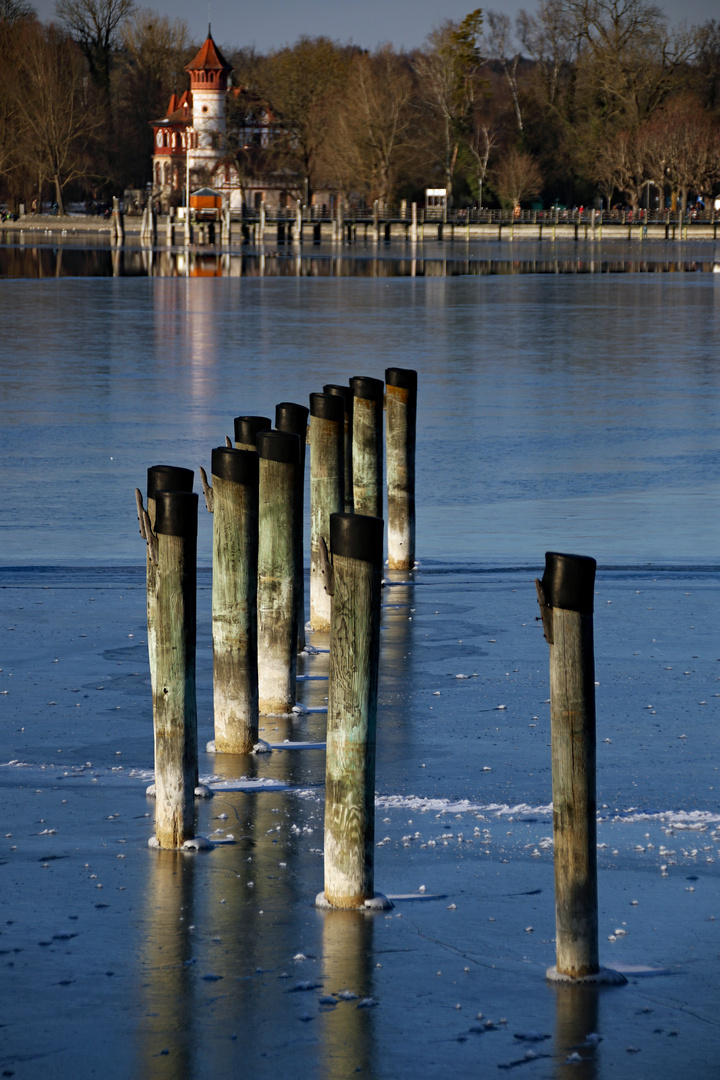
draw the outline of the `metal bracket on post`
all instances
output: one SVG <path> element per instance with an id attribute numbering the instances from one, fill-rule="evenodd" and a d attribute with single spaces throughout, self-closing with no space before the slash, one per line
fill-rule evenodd
<path id="1" fill-rule="evenodd" d="M 199 468 L 206 505 L 208 512 L 213 513 L 214 506 L 213 495 L 213 488 L 209 485 L 206 471 L 201 465 Z"/>
<path id="2" fill-rule="evenodd" d="M 538 597 L 545 640 L 550 644 L 554 644 L 552 608 L 547 602 L 542 583 L 540 579 L 535 579 L 535 583 Z"/>
<path id="3" fill-rule="evenodd" d="M 144 517 L 145 512 L 143 502 L 143 497 L 140 489 L 136 488 L 135 491 L 136 503 L 139 526 L 139 531 L 143 539 L 147 539 L 145 530 Z"/>
<path id="4" fill-rule="evenodd" d="M 150 560 L 156 566 L 158 562 L 158 544 L 157 537 L 153 531 L 149 516 L 146 510 L 143 509 L 143 518 L 144 532 L 148 547 Z"/>
<path id="5" fill-rule="evenodd" d="M 325 539 L 320 536 L 319 544 L 322 568 L 322 574 L 325 581 L 324 588 L 326 593 L 332 597 L 334 594 L 334 572 L 331 564 Z"/>

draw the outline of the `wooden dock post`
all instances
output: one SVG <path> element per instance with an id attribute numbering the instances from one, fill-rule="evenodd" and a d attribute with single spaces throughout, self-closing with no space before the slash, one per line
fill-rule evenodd
<path id="1" fill-rule="evenodd" d="M 326 589 L 325 565 L 321 553 L 321 539 L 329 540 L 330 514 L 344 512 L 344 445 L 345 409 L 343 397 L 327 393 L 312 393 L 310 397 L 310 470 L 311 514 L 310 573 L 310 625 L 315 630 L 330 631 L 331 598 Z"/>
<path id="2" fill-rule="evenodd" d="M 241 416 L 234 418 L 234 436 L 236 449 L 257 451 L 257 436 L 261 430 L 268 430 L 272 428 L 272 422 L 269 417 L 259 416 Z"/>
<path id="3" fill-rule="evenodd" d="M 198 496 L 192 492 L 158 491 L 156 495 L 157 591 L 156 681 L 153 693 L 155 736 L 156 844 L 162 848 L 178 848 L 194 836 L 194 797 L 198 770 L 195 665 L 196 639 L 196 564 Z"/>
<path id="4" fill-rule="evenodd" d="M 377 517 L 333 513 L 330 520 L 332 567 L 328 567 L 329 586 L 333 593 L 330 643 L 329 698 L 327 722 L 324 891 L 315 899 L 318 905 L 345 909 L 392 906 L 386 898 L 374 894 L 374 873 L 375 752 L 378 682 L 380 606 L 384 522 Z"/>
<path id="5" fill-rule="evenodd" d="M 411 207 L 411 219 L 410 238 L 412 243 L 416 243 L 418 239 L 418 216 L 417 212 L 418 210 L 417 202 L 412 202 Z"/>
<path id="6" fill-rule="evenodd" d="M 342 397 L 344 402 L 344 511 L 350 513 L 354 512 L 353 485 L 352 456 L 353 421 L 353 406 L 354 396 L 351 386 L 340 384 L 324 384 L 323 389 L 323 394 L 332 394 Z"/>
<path id="7" fill-rule="evenodd" d="M 250 754 L 258 741 L 257 589 L 258 513 L 259 458 L 256 451 L 220 447 L 212 450 L 212 471 L 213 553 L 212 608 L 214 715 L 215 747 L 217 752 Z"/>
<path id="8" fill-rule="evenodd" d="M 412 570 L 415 563 L 415 469 L 417 390 L 417 373 L 414 369 L 388 368 L 385 373 L 386 385 L 386 435 L 388 510 L 388 565 L 389 569 Z"/>
<path id="9" fill-rule="evenodd" d="M 295 702 L 297 662 L 297 626 L 296 583 L 298 576 L 296 565 L 297 551 L 297 478 L 300 466 L 299 438 L 296 434 L 271 430 L 261 432 L 258 437 L 259 471 L 258 610 L 258 677 L 259 711 L 265 714 L 289 714 Z"/>
<path id="10" fill-rule="evenodd" d="M 296 551 L 295 561 L 297 577 L 295 593 L 297 609 L 298 652 L 305 650 L 305 592 L 304 569 L 304 505 L 306 448 L 308 436 L 308 423 L 309 407 L 291 402 L 283 402 L 276 405 L 275 418 L 275 426 L 278 431 L 293 433 L 298 436 L 300 444 L 300 462 L 297 477 L 297 485 L 296 502 L 298 519 L 295 533 Z"/>
<path id="11" fill-rule="evenodd" d="M 354 509 L 357 514 L 382 517 L 383 497 L 383 423 L 384 381 L 369 377 L 358 376 L 351 378 L 350 383 L 354 395 L 353 408 L 353 489 Z"/>
<path id="12" fill-rule="evenodd" d="M 147 469 L 147 522 L 141 518 L 141 533 L 147 541 L 148 525 L 151 535 L 154 531 L 156 518 L 156 499 L 158 491 L 165 490 L 192 492 L 194 477 L 193 470 L 175 466 L 157 465 Z M 151 685 L 154 692 L 156 674 L 157 574 L 157 564 L 152 557 L 152 545 L 148 542 L 146 562 L 147 617 L 147 638 Z M 142 507 L 142 496 L 136 491 L 139 515 Z"/>
<path id="13" fill-rule="evenodd" d="M 596 729 L 593 636 L 593 604 L 596 561 L 591 557 L 548 552 L 542 581 L 536 581 L 544 632 L 550 648 L 551 738 L 557 965 L 547 971 L 548 978 L 575 981 L 599 978 L 596 824 Z"/>

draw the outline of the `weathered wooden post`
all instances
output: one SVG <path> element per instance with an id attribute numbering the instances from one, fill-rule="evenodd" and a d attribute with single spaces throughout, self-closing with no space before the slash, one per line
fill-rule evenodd
<path id="1" fill-rule="evenodd" d="M 593 604 L 596 561 L 590 557 L 548 552 L 542 581 L 536 581 L 545 637 L 550 647 L 551 738 L 557 965 L 547 971 L 548 978 L 574 981 L 599 978 L 600 974 L 598 954 L 598 915 L 596 825 L 596 730 L 593 631 Z"/>
<path id="2" fill-rule="evenodd" d="M 311 511 L 310 576 L 310 623 L 313 630 L 330 630 L 331 598 L 326 590 L 325 565 L 321 555 L 320 541 L 329 537 L 330 515 L 344 511 L 344 434 L 345 408 L 342 396 L 326 393 L 312 393 L 310 397 L 310 478 Z"/>
<path id="3" fill-rule="evenodd" d="M 411 223 L 410 238 L 412 243 L 416 243 L 418 239 L 418 229 L 417 202 L 412 202 L 411 207 Z"/>
<path id="4" fill-rule="evenodd" d="M 379 201 L 376 199 L 373 204 L 373 231 L 372 236 L 374 244 L 378 244 L 380 240 L 380 226 L 379 205 Z"/>
<path id="5" fill-rule="evenodd" d="M 213 671 L 215 750 L 219 752 L 248 754 L 258 742 L 257 590 L 258 510 L 259 461 L 257 452 L 221 447 L 212 450 L 212 488 L 205 492 L 213 515 L 213 564 L 212 597 Z"/>
<path id="6" fill-rule="evenodd" d="M 242 416 L 234 418 L 234 436 L 236 449 L 257 451 L 257 436 L 261 430 L 268 430 L 272 428 L 271 418 L 262 416 Z"/>
<path id="7" fill-rule="evenodd" d="M 388 512 L 388 565 L 390 569 L 410 570 L 415 565 L 415 463 L 417 396 L 417 373 L 414 369 L 388 368 L 386 372 L 386 424 Z"/>
<path id="8" fill-rule="evenodd" d="M 348 385 L 336 384 L 324 384 L 322 393 L 336 395 L 342 397 L 344 405 L 344 511 L 350 513 L 354 512 L 352 457 L 353 422 L 353 407 L 354 395 L 352 389 Z"/>
<path id="9" fill-rule="evenodd" d="M 383 421 L 384 385 L 383 380 L 360 376 L 351 378 L 350 383 L 354 395 L 353 408 L 353 483 L 354 510 L 356 514 L 382 517 L 383 497 Z"/>
<path id="10" fill-rule="evenodd" d="M 333 513 L 330 520 L 330 542 L 333 567 L 327 566 L 328 586 L 332 592 L 332 621 L 330 639 L 329 698 L 327 722 L 324 891 L 315 899 L 318 905 L 348 909 L 391 906 L 386 898 L 374 894 L 374 873 L 375 756 L 379 649 L 380 606 L 384 522 L 377 517 Z"/>
<path id="11" fill-rule="evenodd" d="M 147 508 L 143 509 L 141 492 L 136 488 L 136 499 L 141 535 L 148 541 L 146 561 L 146 581 L 147 639 L 151 686 L 154 692 L 156 675 L 157 573 L 157 564 L 153 557 L 152 540 L 156 517 L 156 496 L 159 491 L 166 490 L 192 492 L 194 477 L 193 470 L 175 466 L 157 465 L 147 469 Z"/>
<path id="12" fill-rule="evenodd" d="M 295 434 L 271 430 L 261 432 L 258 437 L 259 469 L 258 616 L 258 670 L 259 712 L 266 714 L 288 714 L 295 703 L 297 663 L 297 611 L 295 595 L 297 576 L 296 565 L 297 485 L 300 457 L 299 437 Z"/>
<path id="13" fill-rule="evenodd" d="M 153 695 L 155 737 L 156 842 L 160 848 L 177 848 L 194 835 L 194 796 L 197 779 L 197 723 L 195 669 L 196 635 L 196 564 L 198 496 L 192 492 L 156 491 L 157 593 L 156 680 Z"/>
<path id="14" fill-rule="evenodd" d="M 305 593 L 304 570 L 304 505 L 305 471 L 309 407 L 291 402 L 282 402 L 276 405 L 275 418 L 275 427 L 279 431 L 297 434 L 300 444 L 300 461 L 296 479 L 297 485 L 296 499 L 297 521 L 295 529 L 296 554 L 295 559 L 297 578 L 295 591 L 297 611 L 297 644 L 298 652 L 305 650 Z"/>
<path id="15" fill-rule="evenodd" d="M 260 203 L 259 218 L 259 226 L 258 241 L 263 244 L 265 237 L 266 211 L 266 206 L 264 200 Z"/>

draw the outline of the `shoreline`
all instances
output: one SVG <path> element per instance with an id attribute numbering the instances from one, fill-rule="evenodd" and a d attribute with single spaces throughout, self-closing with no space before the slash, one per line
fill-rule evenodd
<path id="1" fill-rule="evenodd" d="M 464 224 L 428 222 L 418 225 L 417 239 L 411 238 L 409 221 L 396 220 L 387 224 L 385 238 L 376 240 L 371 236 L 370 221 L 349 222 L 341 241 L 336 238 L 332 220 L 304 221 L 301 239 L 285 231 L 293 223 L 290 219 L 266 223 L 264 238 L 257 236 L 257 222 L 232 219 L 231 236 L 222 243 L 203 243 L 203 248 L 222 250 L 232 243 L 246 246 L 283 245 L 289 248 L 330 243 L 339 248 L 352 248 L 364 242 L 382 248 L 395 243 L 417 245 L 481 241 L 499 243 L 572 241 L 578 243 L 621 242 L 644 242 L 685 243 L 718 241 L 718 222 L 665 223 L 621 222 L 606 222 L 594 225 L 589 222 L 490 222 Z M 109 246 L 119 247 L 113 238 L 114 228 L 112 218 L 40 215 L 26 215 L 16 221 L 0 222 L 0 243 L 4 242 L 3 233 L 18 235 L 35 234 L 81 237 L 107 234 Z M 182 246 L 183 223 L 177 220 L 170 222 L 166 214 L 157 217 L 156 241 L 143 246 L 151 248 L 169 245 Z M 125 237 L 142 238 L 143 216 L 126 216 L 124 220 Z M 205 225 L 192 225 L 204 236 Z"/>

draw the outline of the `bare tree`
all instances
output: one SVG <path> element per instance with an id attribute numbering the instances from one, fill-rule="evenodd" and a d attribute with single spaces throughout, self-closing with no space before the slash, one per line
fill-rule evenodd
<path id="1" fill-rule="evenodd" d="M 535 62 L 542 78 L 546 104 L 552 108 L 557 107 L 562 70 L 568 70 L 577 58 L 577 32 L 567 14 L 563 0 L 542 0 L 535 15 L 521 9 L 516 22 L 517 36 L 528 54 Z"/>
<path id="2" fill-rule="evenodd" d="M 343 104 L 338 113 L 335 137 L 328 148 L 329 158 L 328 164 L 345 190 L 360 186 L 385 207 L 391 199 L 398 165 L 409 144 L 414 118 L 411 106 L 413 82 L 406 63 L 387 44 L 372 54 L 360 54 L 353 59 Z"/>
<path id="3" fill-rule="evenodd" d="M 301 193 L 307 202 L 320 177 L 319 170 L 323 150 L 346 79 L 350 58 L 349 52 L 326 37 L 302 37 L 291 47 L 287 47 L 271 54 L 259 73 L 259 93 L 268 104 L 278 129 L 275 145 L 280 152 L 282 166 L 290 169 L 299 177 Z"/>
<path id="4" fill-rule="evenodd" d="M 119 43 L 122 24 L 135 10 L 134 0 L 57 0 L 56 13 L 60 21 L 68 30 L 81 49 L 88 63 L 91 76 L 99 88 L 105 92 L 109 91 L 111 59 L 113 51 Z"/>
<path id="5" fill-rule="evenodd" d="M 27 134 L 27 150 L 41 183 L 46 179 L 53 184 L 59 213 L 64 213 L 63 188 L 72 181 L 93 175 L 92 144 L 98 133 L 100 124 L 94 104 L 88 93 L 85 65 L 76 45 L 52 24 L 39 30 L 32 48 L 25 50 L 20 64 L 23 92 L 19 98 L 20 112 Z"/>
<path id="6" fill-rule="evenodd" d="M 482 62 L 479 44 L 483 13 L 478 8 L 459 23 L 448 20 L 428 35 L 426 48 L 414 56 L 413 65 L 418 78 L 420 97 L 426 112 L 434 119 L 441 133 L 444 178 L 446 191 L 451 196 L 454 176 L 460 145 L 467 130 L 468 119 L 475 98 L 480 67 Z"/>
<path id="7" fill-rule="evenodd" d="M 613 193 L 617 191 L 625 195 L 629 200 L 634 211 L 639 209 L 643 188 L 647 179 L 646 158 L 644 147 L 638 137 L 637 129 L 629 127 L 618 131 L 610 138 L 606 138 L 601 135 L 596 142 L 590 165 L 590 174 L 607 200 L 609 209 Z"/>
<path id="8" fill-rule="evenodd" d="M 471 126 L 466 145 L 471 158 L 474 163 L 478 189 L 478 206 L 482 210 L 482 189 L 488 173 L 490 155 L 497 146 L 499 141 L 497 132 L 491 129 L 485 119 L 477 112 L 472 119 Z"/>
<path id="9" fill-rule="evenodd" d="M 504 74 L 511 96 L 515 112 L 518 131 L 522 133 L 524 129 L 517 73 L 518 65 L 521 58 L 520 52 L 514 49 L 510 17 L 505 14 L 491 11 L 487 16 L 488 31 L 487 36 L 487 48 L 488 56 L 499 63 Z"/>
<path id="10" fill-rule="evenodd" d="M 672 98 L 640 129 L 638 139 L 645 162 L 647 177 L 663 190 L 666 183 L 679 198 L 682 212 L 686 212 L 689 192 L 699 195 L 710 195 L 714 186 L 720 179 L 720 135 L 717 124 L 704 108 L 700 99 L 694 95 L 684 94 Z"/>
<path id="11" fill-rule="evenodd" d="M 13 24 L 37 18 L 36 11 L 27 0 L 0 0 L 0 23 Z"/>
<path id="12" fill-rule="evenodd" d="M 563 0 L 567 13 L 581 44 L 582 53 L 579 71 L 588 85 L 588 92 L 600 106 L 606 124 L 610 121 L 622 126 L 639 124 L 653 112 L 677 86 L 687 67 L 698 52 L 699 32 L 684 27 L 671 31 L 660 8 L 647 0 Z"/>
<path id="13" fill-rule="evenodd" d="M 531 155 L 513 148 L 500 160 L 493 173 L 494 184 L 501 199 L 509 201 L 515 209 L 519 208 L 522 201 L 539 195 L 542 185 L 542 175 L 537 164 Z"/>

